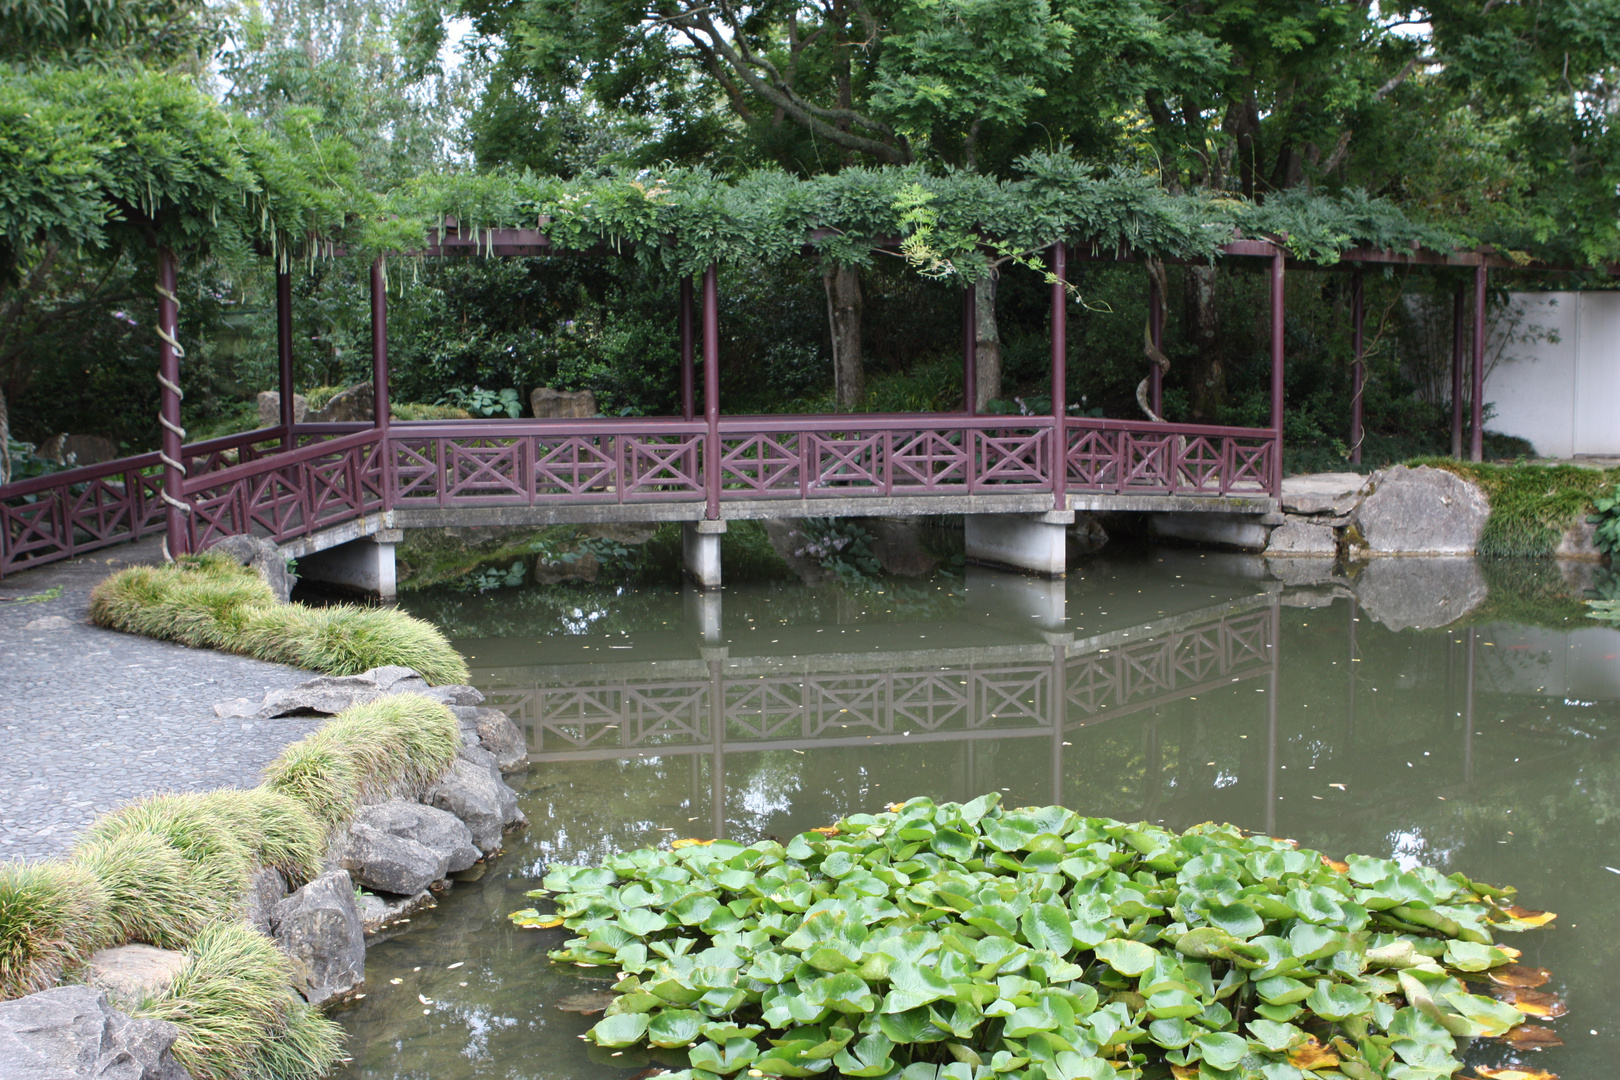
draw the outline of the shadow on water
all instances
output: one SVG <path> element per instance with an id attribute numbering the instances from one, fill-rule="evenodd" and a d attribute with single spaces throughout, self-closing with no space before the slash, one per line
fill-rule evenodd
<path id="1" fill-rule="evenodd" d="M 778 838 L 914 795 L 957 801 L 997 789 L 1009 805 L 1061 803 L 1083 812 L 1181 827 L 1212 819 L 1295 839 L 1338 856 L 1356 852 L 1423 863 L 1520 888 L 1526 902 L 1561 912 L 1556 929 L 1515 940 L 1528 964 L 1550 967 L 1572 1013 L 1554 1025 L 1568 1045 L 1523 1059 L 1571 1079 L 1612 1075 L 1614 1024 L 1603 1004 L 1620 992 L 1620 741 L 1620 633 L 1581 618 L 1578 589 L 1547 564 L 1514 567 L 1461 560 L 1386 560 L 1345 575 L 1325 566 L 1267 566 L 1258 558 L 1166 550 L 1097 558 L 1059 584 L 970 569 L 965 578 L 885 583 L 864 594 L 770 583 L 705 595 L 666 587 L 556 588 L 409 598 L 407 606 L 444 624 L 470 659 L 476 685 L 526 731 L 535 766 L 515 781 L 534 827 L 478 879 L 465 881 L 368 954 L 368 996 L 342 1015 L 355 1059 L 346 1077 L 625 1078 L 645 1064 L 631 1052 L 615 1056 L 577 1039 L 594 1020 L 555 1009 L 558 998 L 607 985 L 598 970 L 552 966 L 544 956 L 566 933 L 515 929 L 506 919 L 549 862 L 581 862 L 678 837 Z M 1500 1045 L 1475 1045 L 1469 1061 L 1507 1061 Z"/>

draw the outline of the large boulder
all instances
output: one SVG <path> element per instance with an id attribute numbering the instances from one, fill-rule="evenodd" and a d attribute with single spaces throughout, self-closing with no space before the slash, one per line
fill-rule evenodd
<path id="1" fill-rule="evenodd" d="M 280 872 L 273 868 L 260 868 L 250 876 L 243 904 L 245 919 L 265 936 L 273 936 L 271 923 L 275 906 L 288 894 L 288 883 Z"/>
<path id="2" fill-rule="evenodd" d="M 1289 519 L 1273 530 L 1264 553 L 1268 557 L 1318 557 L 1333 558 L 1337 552 L 1337 538 L 1333 528 L 1296 519 Z"/>
<path id="3" fill-rule="evenodd" d="M 287 559 L 275 542 L 267 538 L 247 535 L 233 535 L 224 537 L 212 545 L 209 550 L 229 555 L 243 565 L 253 568 L 269 587 L 279 602 L 288 603 L 296 578 L 288 568 Z"/>
<path id="4" fill-rule="evenodd" d="M 276 940 L 292 962 L 294 988 L 311 1004 L 318 1006 L 346 997 L 364 985 L 365 944 L 362 923 L 357 909 L 354 886 L 348 873 L 340 870 L 322 874 L 275 905 L 271 922 Z"/>
<path id="5" fill-rule="evenodd" d="M 412 840 L 443 856 L 445 860 L 445 873 L 455 873 L 471 867 L 481 856 L 466 825 L 453 814 L 421 803 L 394 800 L 362 808 L 355 816 L 355 823 L 365 825 L 396 837 Z"/>
<path id="6" fill-rule="evenodd" d="M 1431 629 L 1445 626 L 1469 614 L 1486 598 L 1488 590 L 1483 574 L 1474 558 L 1379 559 L 1369 562 L 1355 581 L 1354 587 L 1358 600 L 1369 616 L 1392 630 Z"/>
<path id="7" fill-rule="evenodd" d="M 98 1080 L 190 1080 L 190 1074 L 174 1060 L 170 1049 L 181 1031 L 175 1025 L 155 1020 L 133 1019 L 111 1007 L 105 993 L 87 986 L 63 986 L 0 1004 L 0 1080 L 67 1080 L 80 1077 Z"/>
<path id="8" fill-rule="evenodd" d="M 559 391 L 550 387 L 539 387 L 532 391 L 530 398 L 532 415 L 537 418 L 589 418 L 597 415 L 597 406 L 593 391 L 588 390 L 574 391 Z"/>
<path id="9" fill-rule="evenodd" d="M 528 767 L 527 744 L 522 732 L 506 713 L 492 708 L 461 706 L 451 706 L 451 711 L 457 718 L 465 745 L 478 746 L 494 755 L 496 765 L 502 774 L 522 771 Z"/>
<path id="10" fill-rule="evenodd" d="M 453 814 L 466 824 L 477 847 L 487 856 L 499 849 L 504 828 L 515 809 L 515 796 L 501 779 L 492 755 L 478 747 L 465 747 L 449 771 L 424 797 L 423 802 Z"/>
<path id="11" fill-rule="evenodd" d="M 281 403 L 281 394 L 277 391 L 262 391 L 257 396 L 257 407 L 259 428 L 279 427 L 281 421 L 280 407 Z M 308 412 L 307 401 L 304 396 L 294 393 L 293 398 L 293 419 L 295 424 L 304 423 Z"/>
<path id="12" fill-rule="evenodd" d="M 447 872 L 448 856 L 410 838 L 397 836 L 368 825 L 358 823 L 351 826 L 338 863 L 359 885 L 372 890 L 400 895 L 414 895 L 444 878 Z"/>
<path id="13" fill-rule="evenodd" d="M 1369 554 L 1467 555 L 1474 552 L 1491 510 L 1484 493 L 1470 482 L 1450 472 L 1426 466 L 1415 468 L 1397 466 L 1372 476 L 1373 491 L 1355 510 L 1355 523 Z"/>
<path id="14" fill-rule="evenodd" d="M 374 420 L 375 406 L 373 384 L 368 381 L 349 387 L 330 398 L 322 408 L 307 412 L 306 420 L 311 423 L 368 422 Z"/>
<path id="15" fill-rule="evenodd" d="M 390 694 L 403 693 L 421 693 L 431 695 L 448 688 L 432 688 L 411 668 L 399 666 L 384 666 L 351 676 L 320 676 L 306 681 L 292 688 L 268 692 L 257 715 L 262 719 L 294 715 L 334 715 L 354 705 L 366 703 Z"/>

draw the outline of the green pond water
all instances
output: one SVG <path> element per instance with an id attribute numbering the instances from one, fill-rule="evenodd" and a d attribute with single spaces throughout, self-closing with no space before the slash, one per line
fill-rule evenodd
<path id="1" fill-rule="evenodd" d="M 1464 1057 L 1472 1063 L 1522 1062 L 1576 1080 L 1614 1076 L 1614 1000 L 1620 999 L 1620 633 L 1587 621 L 1550 565 L 1520 571 L 1413 559 L 1350 583 L 1284 586 L 1257 559 L 1169 550 L 1094 558 L 1056 585 L 983 570 L 861 594 L 783 584 L 727 587 L 716 600 L 674 586 L 541 588 L 417 595 L 406 606 L 441 623 L 470 658 L 475 684 L 525 729 L 535 765 L 512 780 L 532 824 L 494 864 L 370 948 L 367 997 L 340 1014 L 354 1059 L 344 1078 L 628 1078 L 648 1064 L 633 1052 L 615 1056 L 578 1039 L 595 1020 L 557 1009 L 559 998 L 610 985 L 599 970 L 552 965 L 545 956 L 568 932 L 517 929 L 507 920 L 550 863 L 591 863 L 613 852 L 685 837 L 780 838 L 918 794 L 944 802 L 1000 790 L 1007 806 L 1060 802 L 1083 813 L 1183 827 L 1211 819 L 1290 838 L 1339 858 L 1350 852 L 1421 862 L 1520 889 L 1520 902 L 1560 913 L 1553 930 L 1506 937 L 1528 964 L 1549 967 L 1570 1014 L 1551 1023 L 1567 1045 L 1516 1057 L 1497 1044 L 1477 1043 Z"/>

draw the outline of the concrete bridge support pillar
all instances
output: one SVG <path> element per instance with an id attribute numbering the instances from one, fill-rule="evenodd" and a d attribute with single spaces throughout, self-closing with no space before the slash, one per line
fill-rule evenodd
<path id="1" fill-rule="evenodd" d="M 328 549 L 299 557 L 297 561 L 297 573 L 300 578 L 392 600 L 397 594 L 395 547 L 404 534 L 398 529 L 384 529 L 374 534 L 347 542 Z"/>
<path id="2" fill-rule="evenodd" d="M 721 585 L 721 537 L 726 531 L 726 522 L 722 520 L 700 520 L 683 523 L 683 564 L 687 573 L 700 589 L 718 589 Z"/>
<path id="3" fill-rule="evenodd" d="M 1066 573 L 1066 528 L 1074 522 L 1074 511 L 1050 511 L 1042 514 L 970 514 L 965 519 L 965 557 L 969 561 L 1012 569 L 1048 577 L 1063 577 Z"/>

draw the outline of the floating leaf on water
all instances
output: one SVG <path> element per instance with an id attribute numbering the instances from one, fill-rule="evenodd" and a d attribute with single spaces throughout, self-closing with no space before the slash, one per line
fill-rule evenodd
<path id="1" fill-rule="evenodd" d="M 1514 1050 L 1540 1050 L 1564 1045 L 1563 1040 L 1550 1028 L 1528 1024 L 1520 1024 L 1502 1037 L 1502 1041 Z"/>
<path id="2" fill-rule="evenodd" d="M 1494 927 L 1499 930 L 1515 932 L 1542 927 L 1556 919 L 1557 915 L 1552 912 L 1531 910 L 1517 905 L 1507 905 L 1496 908 L 1496 913 L 1504 918 L 1493 923 Z"/>
<path id="3" fill-rule="evenodd" d="M 1538 1070 L 1526 1070 L 1514 1068 L 1507 1068 L 1495 1069 L 1481 1066 L 1476 1069 L 1479 1075 L 1486 1080 L 1559 1080 L 1557 1075 L 1549 1072 Z"/>
<path id="4" fill-rule="evenodd" d="M 569 995 L 557 1001 L 556 1006 L 559 1010 L 588 1015 L 604 1011 L 618 996 L 612 992 L 591 991 Z"/>
<path id="5" fill-rule="evenodd" d="M 1515 965 L 1490 970 L 1487 975 L 1491 981 L 1501 986 L 1532 989 L 1542 986 L 1550 980 L 1552 974 L 1549 969 Z"/>
<path id="6" fill-rule="evenodd" d="M 1523 987 L 1505 986 L 1494 986 L 1491 994 L 1526 1015 L 1541 1018 L 1557 1018 L 1566 1015 L 1568 1011 L 1567 1005 L 1557 995 Z"/>
<path id="7" fill-rule="evenodd" d="M 1330 1048 L 1323 1045 L 1316 1038 L 1312 1037 L 1287 1053 L 1289 1063 L 1299 1069 L 1308 1071 L 1339 1067 L 1341 1063 L 1341 1057 Z"/>
<path id="8" fill-rule="evenodd" d="M 516 925 L 523 928 L 550 929 L 563 925 L 564 921 L 563 917 L 549 914 L 543 915 L 535 909 L 531 908 L 512 913 L 508 918 Z"/>
<path id="9" fill-rule="evenodd" d="M 670 846 L 672 850 L 677 850 L 697 846 L 711 846 L 715 841 L 695 838 L 681 838 L 673 841 Z"/>
<path id="10" fill-rule="evenodd" d="M 829 826 L 813 827 L 810 831 L 826 836 L 833 836 L 838 834 L 838 828 L 835 824 L 834 826 Z"/>

